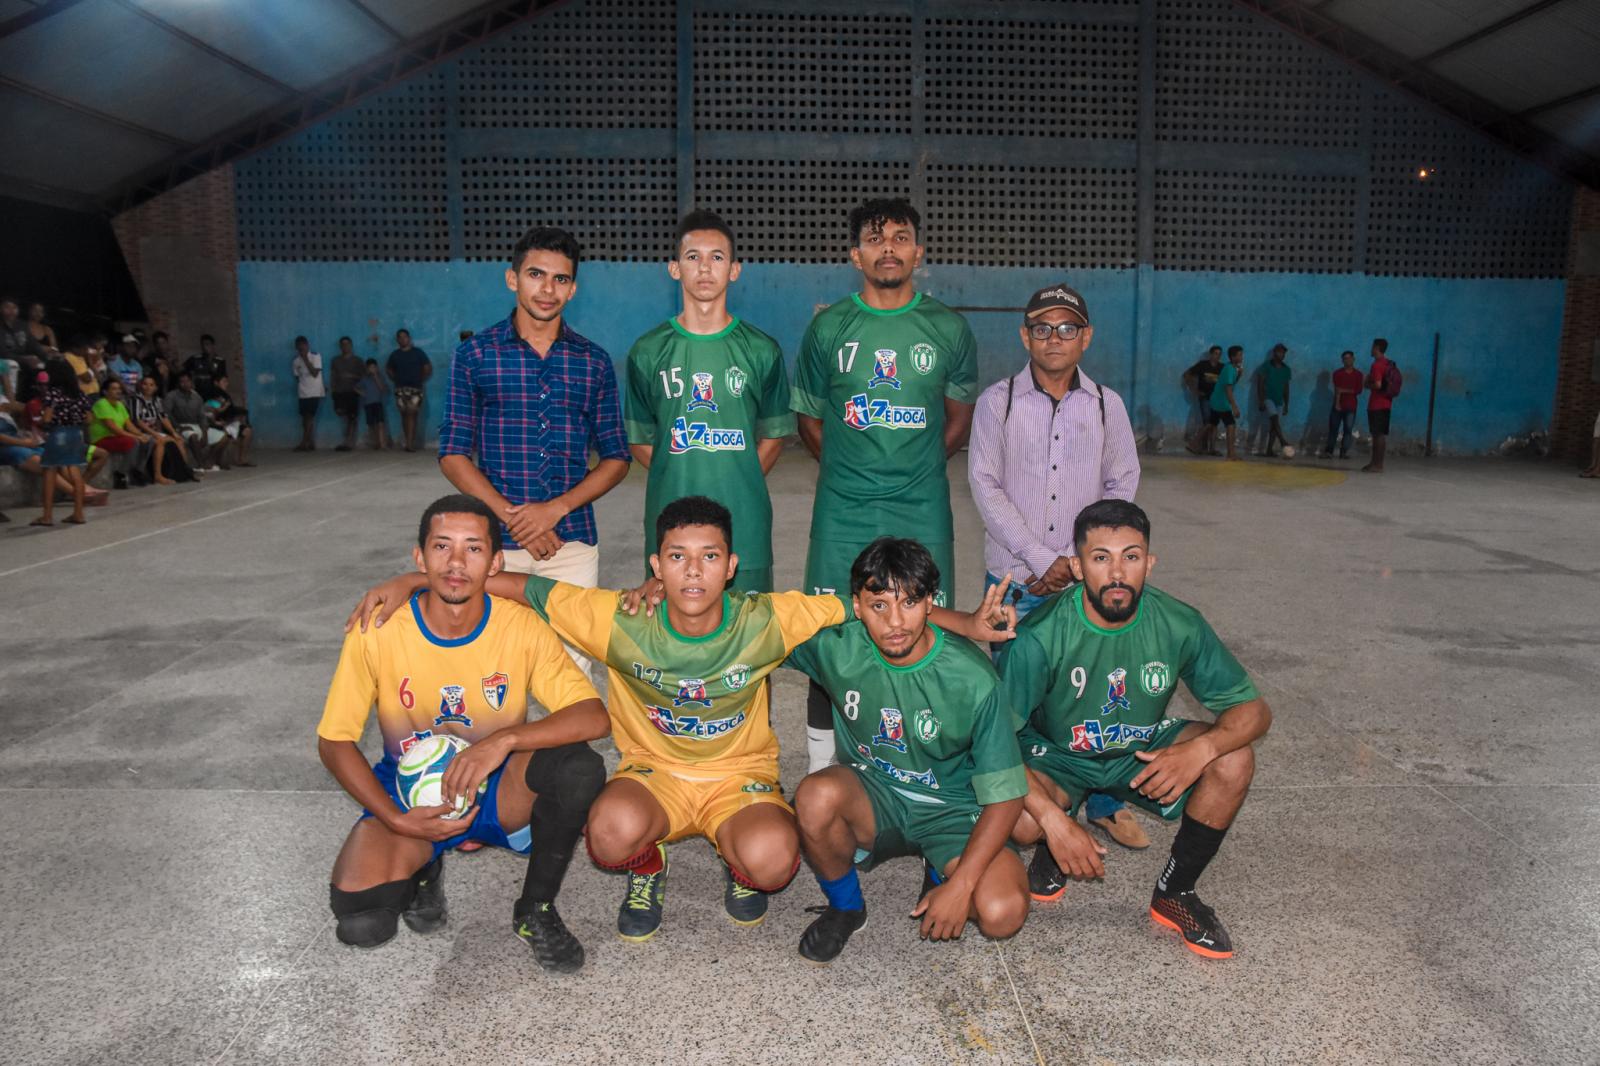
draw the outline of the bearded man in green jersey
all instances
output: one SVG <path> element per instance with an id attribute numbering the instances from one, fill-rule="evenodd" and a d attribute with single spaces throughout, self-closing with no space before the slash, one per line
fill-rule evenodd
<path id="1" fill-rule="evenodd" d="M 765 479 L 781 452 L 784 438 L 795 431 L 787 374 L 779 345 L 770 336 L 728 313 L 727 291 L 741 273 L 732 231 L 715 213 L 696 210 L 683 217 L 668 272 L 682 288 L 682 313 L 642 335 L 628 352 L 626 425 L 632 456 L 649 470 L 644 516 L 646 560 L 657 551 L 656 518 L 669 501 L 704 494 L 730 509 L 737 540 L 731 549 L 741 561 L 730 586 L 737 591 L 772 592 L 771 502 Z"/>
<path id="2" fill-rule="evenodd" d="M 1019 931 L 1028 913 L 1027 877 L 1018 855 L 1005 847 L 1029 790 L 1016 738 L 1017 720 L 987 654 L 928 620 L 940 574 L 931 554 L 917 541 L 884 537 L 872 543 L 856 559 L 850 575 L 851 600 L 857 620 L 821 631 L 790 653 L 789 663 L 822 685 L 832 700 L 840 764 L 811 774 L 801 782 L 794 800 L 802 846 L 828 902 L 800 939 L 800 955 L 822 965 L 832 961 L 867 917 L 856 870 L 899 855 L 921 855 L 925 865 L 924 893 L 913 911 L 925 939 L 957 938 L 971 919 L 987 937 L 1006 938 Z M 984 618 L 1001 605 L 1004 589 L 993 585 L 977 615 Z"/>
<path id="3" fill-rule="evenodd" d="M 1191 951 L 1210 958 L 1230 958 L 1234 950 L 1225 926 L 1195 892 L 1196 881 L 1214 855 L 1243 802 L 1254 773 L 1253 744 L 1269 729 L 1272 713 L 1247 674 L 1196 609 L 1145 583 L 1157 559 L 1149 552 L 1150 523 L 1142 509 L 1127 500 L 1103 500 L 1084 508 L 1075 521 L 1073 571 L 1079 582 L 1027 616 L 1000 656 L 999 670 L 1013 706 L 1029 719 L 1018 736 L 1028 768 L 1029 792 L 1013 838 L 1021 844 L 1039 843 L 1028 872 L 1033 899 L 1056 900 L 1064 893 L 1067 873 L 1080 878 L 1103 877 L 1102 849 L 1075 820 L 1076 809 L 1090 791 L 1106 793 L 1181 824 L 1151 902 L 1152 919 L 1181 933 Z M 1177 680 L 1183 680 L 1196 700 L 1217 716 L 1213 724 L 1167 716 Z"/>
<path id="4" fill-rule="evenodd" d="M 814 594 L 846 588 L 856 556 L 877 537 L 913 532 L 932 554 L 941 579 L 932 597 L 941 607 L 954 602 L 953 528 L 945 462 L 967 442 L 978 393 L 975 339 L 963 317 L 914 287 L 913 274 L 923 258 L 918 212 L 903 199 L 866 201 L 850 213 L 851 262 L 862 274 L 862 290 L 819 312 L 808 328 L 799 353 L 792 401 L 801 440 L 820 463 L 803 588 Z M 812 772 L 828 764 L 833 752 L 831 708 L 821 688 L 813 683 L 808 699 L 808 750 Z"/>

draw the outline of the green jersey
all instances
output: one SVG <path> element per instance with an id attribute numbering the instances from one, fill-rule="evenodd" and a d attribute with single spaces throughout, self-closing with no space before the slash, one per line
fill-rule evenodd
<path id="1" fill-rule="evenodd" d="M 972 802 L 991 804 L 1021 797 L 1028 791 L 1013 716 L 1005 691 L 987 655 L 967 641 L 932 626 L 936 639 L 927 654 L 913 664 L 898 667 L 885 661 L 861 622 L 853 621 L 818 633 L 791 653 L 788 663 L 820 684 L 831 696 L 838 758 L 878 774 L 899 793 L 921 803 Z"/>
<path id="2" fill-rule="evenodd" d="M 781 348 L 771 337 L 737 319 L 717 334 L 692 334 L 672 319 L 639 338 L 627 354 L 627 429 L 630 443 L 652 446 L 644 516 L 646 556 L 656 551 L 655 520 L 665 505 L 685 495 L 707 495 L 724 504 L 733 516 L 734 552 L 748 569 L 771 567 L 772 506 L 756 447 L 760 439 L 783 438 L 796 430 Z"/>
<path id="3" fill-rule="evenodd" d="M 811 528 L 811 540 L 862 544 L 884 534 L 913 534 L 928 544 L 953 541 L 944 441 L 945 398 L 972 405 L 979 394 L 974 336 L 963 318 L 934 298 L 918 292 L 907 306 L 891 312 L 871 309 L 856 294 L 829 307 L 812 319 L 798 355 L 793 410 L 822 421 L 822 455 Z"/>
<path id="4" fill-rule="evenodd" d="M 1144 588 L 1134 620 L 1120 629 L 1105 629 L 1088 620 L 1083 608 L 1081 584 L 1059 594 L 1024 618 L 1001 654 L 999 670 L 1013 706 L 1049 741 L 1087 758 L 1125 757 L 1130 751 L 1146 748 L 1154 738 L 1180 678 L 1199 702 L 1215 713 L 1258 697 L 1248 675 L 1196 609 L 1152 587 Z"/>

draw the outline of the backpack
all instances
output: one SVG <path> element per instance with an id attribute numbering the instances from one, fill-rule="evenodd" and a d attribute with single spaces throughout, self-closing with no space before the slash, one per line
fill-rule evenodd
<path id="1" fill-rule="evenodd" d="M 1403 383 L 1403 377 L 1396 364 L 1391 359 L 1383 377 L 1383 391 L 1385 396 L 1391 400 L 1400 394 Z"/>

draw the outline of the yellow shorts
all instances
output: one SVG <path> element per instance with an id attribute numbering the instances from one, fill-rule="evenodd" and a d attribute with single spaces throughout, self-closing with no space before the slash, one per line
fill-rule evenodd
<path id="1" fill-rule="evenodd" d="M 696 766 L 632 756 L 624 756 L 612 780 L 625 779 L 636 781 L 645 787 L 666 813 L 669 821 L 668 842 L 694 836 L 703 836 L 715 846 L 717 833 L 724 822 L 748 806 L 765 803 L 779 806 L 792 814 L 793 810 L 778 788 L 776 762 L 749 761 L 741 765 L 713 767 Z"/>

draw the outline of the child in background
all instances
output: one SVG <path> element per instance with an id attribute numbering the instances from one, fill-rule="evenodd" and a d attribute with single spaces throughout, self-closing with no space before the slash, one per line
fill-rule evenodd
<path id="1" fill-rule="evenodd" d="M 391 447 L 383 407 L 383 396 L 388 390 L 376 358 L 368 358 L 365 362 L 365 373 L 357 385 L 358 396 L 365 412 L 369 435 L 370 446 L 374 451 Z"/>

